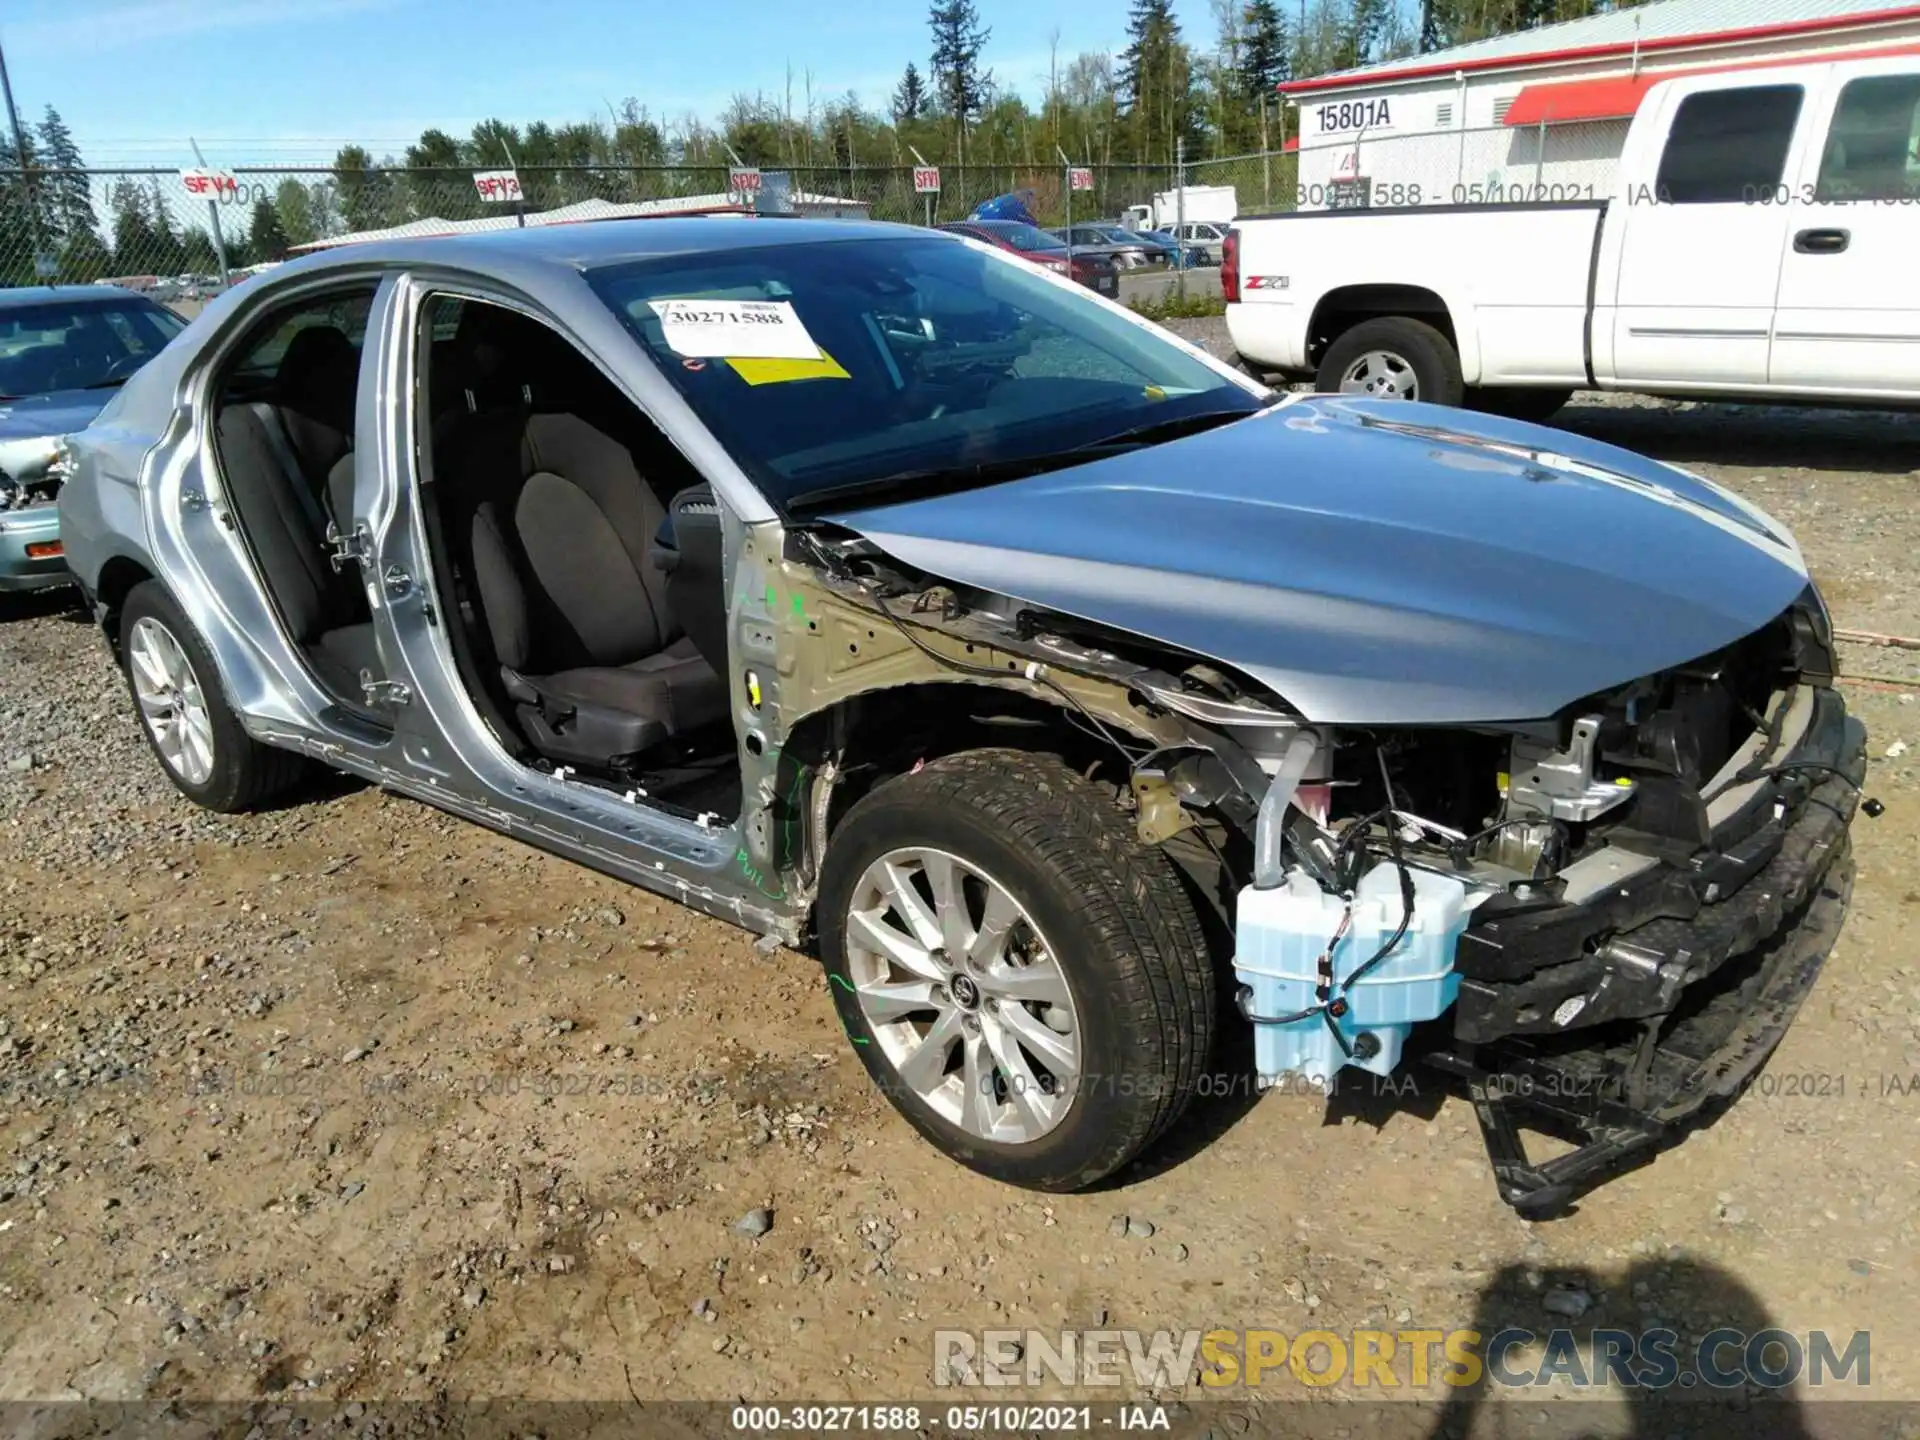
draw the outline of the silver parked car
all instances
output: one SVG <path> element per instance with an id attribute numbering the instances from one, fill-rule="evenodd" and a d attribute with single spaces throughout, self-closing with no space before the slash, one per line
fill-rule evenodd
<path id="1" fill-rule="evenodd" d="M 79 438 L 60 508 L 71 564 L 103 627 L 159 761 L 185 796 L 226 812 L 284 797 L 316 765 L 351 772 L 817 954 L 856 1053 L 901 1113 L 950 1156 L 985 1173 L 1039 1189 L 1081 1188 L 1122 1167 L 1214 1086 L 1222 1035 L 1251 1027 L 1260 1079 L 1384 1077 L 1417 1060 L 1472 1082 L 1503 1195 L 1545 1214 L 1734 1089 L 1763 1062 L 1819 970 L 1845 905 L 1864 736 L 1835 691 L 1828 616 L 1787 533 L 1707 480 L 1579 437 L 1463 411 L 1347 397 L 1281 397 L 1083 287 L 973 240 L 876 224 L 718 217 L 607 223 L 348 247 L 288 264 L 213 303 Z M 1580 1143 L 1552 1160 L 1529 1159 L 1514 1126 L 1529 1104 Z"/>

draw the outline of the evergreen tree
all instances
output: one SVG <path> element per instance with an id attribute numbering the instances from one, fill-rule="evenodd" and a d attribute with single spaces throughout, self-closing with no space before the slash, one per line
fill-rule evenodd
<path id="1" fill-rule="evenodd" d="M 19 152 L 8 144 L 0 163 L 9 167 L 0 179 L 0 285 L 29 285 L 44 282 L 35 263 L 41 257 L 56 258 L 58 235 L 48 187 L 48 177 L 43 173 L 34 132 L 24 128 L 19 137 Z"/>
<path id="2" fill-rule="evenodd" d="M 1244 12 L 1244 29 L 1241 44 L 1241 74 L 1246 94 L 1257 103 L 1263 97 L 1271 101 L 1277 86 L 1291 77 L 1291 43 L 1286 22 L 1274 0 L 1251 0 Z"/>
<path id="3" fill-rule="evenodd" d="M 1343 29 L 1343 54 L 1340 68 L 1358 67 L 1384 57 L 1382 48 L 1391 38 L 1395 21 L 1395 0 L 1352 0 Z"/>
<path id="4" fill-rule="evenodd" d="M 423 132 L 415 145 L 408 147 L 405 155 L 413 217 L 467 218 L 480 213 L 480 203 L 467 176 L 459 142 L 442 130 L 431 128 Z"/>
<path id="5" fill-rule="evenodd" d="M 157 174 L 152 180 L 149 192 L 147 209 L 153 246 L 151 257 L 152 274 L 177 275 L 185 269 L 184 249 L 172 224 L 171 208 L 166 193 L 162 188 L 160 178 Z"/>
<path id="6" fill-rule="evenodd" d="M 395 208 L 394 181 L 387 172 L 376 167 L 371 155 L 362 147 L 349 145 L 337 152 L 333 168 L 339 207 L 344 230 L 354 232 L 384 228 L 402 218 Z"/>
<path id="7" fill-rule="evenodd" d="M 926 107 L 927 97 L 923 81 L 916 65 L 909 60 L 899 86 L 894 93 L 890 110 L 896 123 L 904 125 L 918 120 Z"/>
<path id="8" fill-rule="evenodd" d="M 275 207 L 269 200 L 263 199 L 254 204 L 248 236 L 248 245 L 256 263 L 285 258 L 289 243 Z"/>
<path id="9" fill-rule="evenodd" d="M 1420 18 L 1418 44 L 1421 53 L 1430 53 L 1440 48 L 1441 44 L 1437 20 L 1435 0 L 1420 0 L 1419 13 Z"/>
<path id="10" fill-rule="evenodd" d="M 974 0 L 938 0 L 928 16 L 933 38 L 931 66 L 936 94 L 945 112 L 955 125 L 959 161 L 965 164 L 967 127 L 984 109 L 992 83 L 992 71 L 983 71 L 978 61 L 991 32 L 980 24 Z"/>
<path id="11" fill-rule="evenodd" d="M 187 230 L 182 238 L 183 272 L 198 275 L 217 275 L 219 271 L 219 258 L 210 236 L 206 230 L 195 227 Z"/>
<path id="12" fill-rule="evenodd" d="M 316 215 L 313 192 L 299 178 L 287 177 L 276 189 L 272 203 L 282 234 L 288 244 L 304 244 L 319 238 L 322 228 L 321 218 Z"/>
<path id="13" fill-rule="evenodd" d="M 84 167 L 84 160 L 70 131 L 56 109 L 49 104 L 38 128 L 38 147 L 42 162 L 49 171 L 60 172 L 41 176 L 39 182 L 45 194 L 45 208 L 55 231 L 62 241 L 70 241 L 84 232 L 93 232 L 96 223 L 88 177 L 80 172 Z"/>
<path id="14" fill-rule="evenodd" d="M 156 251 L 155 237 L 148 209 L 147 191 L 131 178 L 122 177 L 114 183 L 109 196 L 109 210 L 112 217 L 112 247 L 114 272 L 123 276 L 158 272 L 151 264 Z"/>
<path id="15" fill-rule="evenodd" d="M 1120 57 L 1119 87 L 1139 161 L 1173 161 L 1176 139 L 1194 140 L 1196 111 L 1192 96 L 1193 74 L 1192 56 L 1182 39 L 1170 0 L 1135 0 L 1128 21 L 1129 45 Z"/>
<path id="16" fill-rule="evenodd" d="M 84 283 L 107 277 L 113 272 L 113 257 L 96 229 L 90 226 L 69 236 L 59 256 L 62 280 L 74 283 Z"/>

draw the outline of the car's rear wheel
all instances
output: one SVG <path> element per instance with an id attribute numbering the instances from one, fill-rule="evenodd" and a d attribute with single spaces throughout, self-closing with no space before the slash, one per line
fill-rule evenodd
<path id="1" fill-rule="evenodd" d="M 1316 374 L 1319 391 L 1364 395 L 1372 398 L 1414 400 L 1453 406 L 1460 405 L 1464 391 L 1459 358 L 1448 338 L 1432 326 L 1406 316 L 1387 316 L 1361 322 L 1338 336 L 1326 349 Z"/>
<path id="2" fill-rule="evenodd" d="M 171 781 L 187 798 L 208 809 L 229 814 L 257 807 L 295 787 L 309 770 L 304 757 L 262 745 L 247 734 L 224 698 L 214 661 L 205 643 L 161 584 L 147 580 L 130 591 L 121 610 L 121 655 L 131 694 L 149 743 Z"/>
<path id="3" fill-rule="evenodd" d="M 1113 798 L 1051 757 L 994 749 L 951 756 L 884 783 L 858 802 L 835 831 L 824 863 L 819 905 L 822 948 L 835 1004 L 862 1061 L 897 1109 L 943 1152 L 985 1175 L 1029 1188 L 1064 1192 L 1092 1184 L 1134 1159 L 1185 1108 L 1211 1055 L 1216 1014 L 1214 974 L 1196 914 L 1174 867 L 1160 850 L 1142 843 Z"/>

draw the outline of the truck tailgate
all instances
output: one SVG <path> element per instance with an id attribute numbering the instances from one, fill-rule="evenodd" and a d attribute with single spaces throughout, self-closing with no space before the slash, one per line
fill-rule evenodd
<path id="1" fill-rule="evenodd" d="M 1240 303 L 1228 306 L 1228 325 L 1238 351 L 1276 369 L 1311 370 L 1328 316 L 1356 307 L 1381 306 L 1391 311 L 1395 300 L 1442 307 L 1455 334 L 1465 380 L 1471 384 L 1588 385 L 1588 323 L 1604 201 L 1300 212 L 1238 219 Z"/>

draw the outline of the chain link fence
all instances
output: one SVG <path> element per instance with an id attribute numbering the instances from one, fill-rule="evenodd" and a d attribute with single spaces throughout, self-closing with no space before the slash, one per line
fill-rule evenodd
<path id="1" fill-rule="evenodd" d="M 758 193 L 738 190 L 727 166 L 569 167 L 520 170 L 520 200 L 502 203 L 483 200 L 469 169 L 235 168 L 192 190 L 184 171 L 170 168 L 102 170 L 0 169 L 0 285 L 115 281 L 175 302 L 202 300 L 254 269 L 318 248 L 366 238 L 722 209 L 789 208 L 800 213 L 931 225 L 964 218 L 982 201 L 1017 190 L 1032 191 L 1032 210 L 1043 225 L 1115 218 L 1177 188 L 1176 169 L 1162 165 L 1091 165 L 1092 190 L 1069 192 L 1062 167 L 940 166 L 938 193 L 919 192 L 913 167 L 800 167 L 762 172 Z M 1180 173 L 1187 187 L 1233 187 L 1237 212 L 1602 198 L 1611 188 L 1629 122 L 1623 120 L 1350 136 L 1289 150 L 1189 161 Z"/>
<path id="2" fill-rule="evenodd" d="M 937 194 L 917 191 L 913 167 L 803 167 L 762 172 L 758 192 L 736 190 L 727 166 L 521 168 L 518 201 L 485 201 L 469 169 L 234 168 L 190 191 L 187 172 L 169 168 L 104 170 L 0 169 L 0 284 L 119 282 L 174 300 L 202 299 L 249 271 L 314 249 L 382 235 L 428 235 L 462 230 L 724 209 L 789 208 L 801 214 L 934 224 L 965 218 L 979 203 L 1015 190 L 1033 191 L 1032 210 L 1043 225 L 1111 218 L 1172 186 L 1167 166 L 1091 166 L 1093 189 L 1068 193 L 1066 174 L 1056 167 L 941 166 Z"/>

